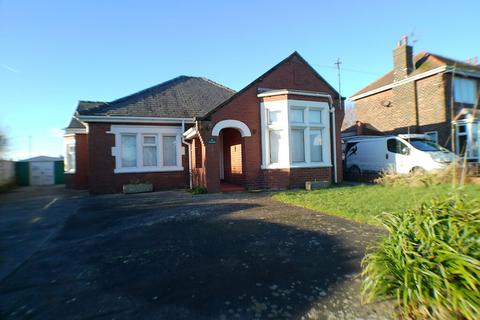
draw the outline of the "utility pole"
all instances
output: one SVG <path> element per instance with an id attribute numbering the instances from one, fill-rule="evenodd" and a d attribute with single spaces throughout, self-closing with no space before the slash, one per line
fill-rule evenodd
<path id="1" fill-rule="evenodd" d="M 338 94 L 339 106 L 340 110 L 344 110 L 342 108 L 342 104 L 341 87 L 341 73 L 340 66 L 342 63 L 343 62 L 339 59 L 341 58 L 337 58 L 337 60 L 334 64 L 337 66 L 338 76 Z"/>
<path id="2" fill-rule="evenodd" d="M 28 142 L 29 158 L 33 157 L 32 156 L 32 137 L 30 134 L 28 137 Z"/>

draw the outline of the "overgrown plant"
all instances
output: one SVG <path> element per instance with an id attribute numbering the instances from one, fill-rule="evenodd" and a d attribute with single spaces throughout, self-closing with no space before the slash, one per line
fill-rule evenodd
<path id="1" fill-rule="evenodd" d="M 205 187 L 201 186 L 196 186 L 198 187 L 193 188 L 191 191 L 193 195 L 205 194 L 208 193 L 207 189 Z"/>
<path id="2" fill-rule="evenodd" d="M 382 299 L 395 298 L 402 316 L 406 318 L 423 319 L 429 318 L 440 319 L 477 319 L 480 312 L 480 203 L 478 199 L 468 200 L 458 195 L 453 195 L 447 198 L 438 199 L 422 204 L 419 209 L 390 214 L 384 214 L 381 220 L 389 232 L 388 236 L 376 246 L 371 248 L 362 262 L 363 272 L 362 299 L 366 302 Z"/>
<path id="3" fill-rule="evenodd" d="M 406 174 L 399 174 L 389 171 L 383 172 L 380 177 L 374 180 L 375 183 L 386 186 L 428 186 L 453 183 L 456 185 L 460 184 L 460 180 L 462 176 L 462 168 L 456 163 L 452 163 L 452 164 L 442 169 L 429 172 L 425 171 L 419 171 Z M 462 182 L 465 183 L 469 182 L 468 177 L 464 177 Z"/>

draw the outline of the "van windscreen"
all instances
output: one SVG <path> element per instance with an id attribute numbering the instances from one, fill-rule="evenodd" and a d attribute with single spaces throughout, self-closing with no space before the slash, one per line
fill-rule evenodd
<path id="1" fill-rule="evenodd" d="M 421 151 L 432 152 L 443 151 L 447 151 L 446 149 L 431 141 L 423 139 L 413 138 L 414 139 L 409 139 L 410 144 L 417 149 Z"/>

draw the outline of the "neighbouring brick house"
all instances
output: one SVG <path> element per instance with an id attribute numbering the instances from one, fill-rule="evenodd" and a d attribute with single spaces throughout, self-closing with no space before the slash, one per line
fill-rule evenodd
<path id="1" fill-rule="evenodd" d="M 478 161 L 480 150 L 478 112 L 474 112 L 474 106 L 477 102 L 480 85 L 480 66 L 475 63 L 467 63 L 450 59 L 428 52 L 420 52 L 414 56 L 412 46 L 408 45 L 408 37 L 404 37 L 393 51 L 393 69 L 383 76 L 351 96 L 349 100 L 354 101 L 358 127 L 368 125 L 383 133 L 389 134 L 410 133 L 420 133 L 427 134 L 440 144 L 459 154 L 466 154 L 469 160 Z M 454 126 L 453 140 L 451 126 L 452 122 Z"/>
<path id="2" fill-rule="evenodd" d="M 210 192 L 218 192 L 225 183 L 234 184 L 246 189 L 299 187 L 309 180 L 337 182 L 342 180 L 340 130 L 344 111 L 339 107 L 338 93 L 297 53 L 295 52 L 238 92 L 234 91 L 205 78 L 181 76 L 153 87 L 111 102 L 80 102 L 65 135 L 66 153 L 66 185 L 73 188 L 87 188 L 93 193 L 112 193 L 121 191 L 123 185 L 136 182 L 150 182 L 156 190 L 203 186 Z"/>

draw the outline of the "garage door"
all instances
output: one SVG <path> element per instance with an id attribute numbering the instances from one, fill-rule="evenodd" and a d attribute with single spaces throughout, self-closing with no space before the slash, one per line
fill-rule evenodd
<path id="1" fill-rule="evenodd" d="M 30 185 L 50 185 L 54 184 L 54 167 L 53 162 L 30 162 Z"/>

